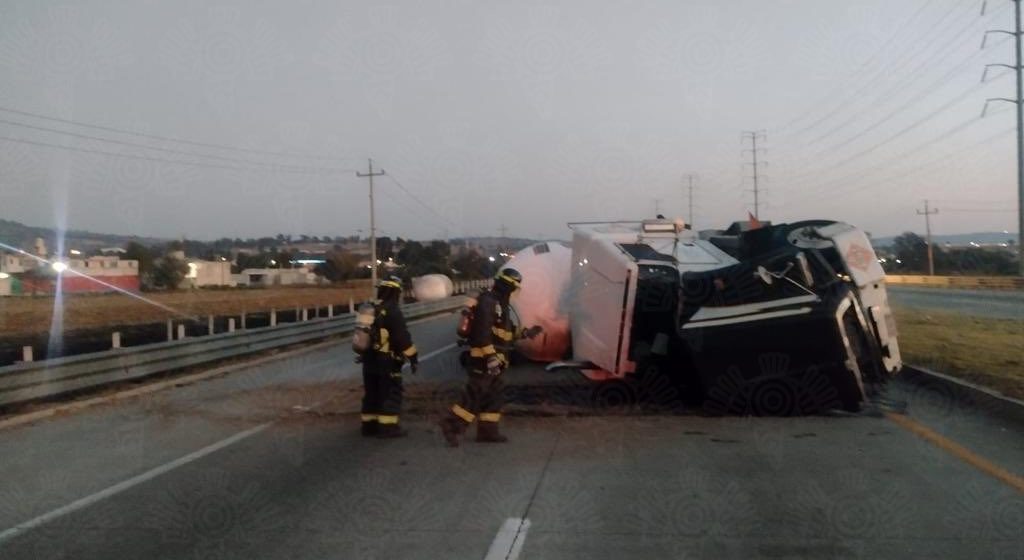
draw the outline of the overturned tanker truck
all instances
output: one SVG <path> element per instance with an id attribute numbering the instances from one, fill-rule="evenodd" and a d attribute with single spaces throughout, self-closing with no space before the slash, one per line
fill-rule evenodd
<path id="1" fill-rule="evenodd" d="M 667 380 L 684 395 L 720 412 L 760 414 L 800 414 L 832 409 L 859 410 L 879 385 L 900 371 L 901 361 L 893 315 L 888 304 L 883 271 L 865 233 L 849 224 L 829 221 L 811 221 L 755 227 L 739 222 L 726 230 L 694 232 L 678 221 L 660 219 L 637 222 L 570 223 L 573 234 L 569 279 L 553 292 L 550 283 L 532 288 L 547 291 L 568 318 L 570 347 L 563 350 L 570 359 L 549 363 L 548 370 L 574 368 L 595 382 Z M 536 245 L 520 253 L 536 260 Z M 530 315 L 531 309 L 520 308 L 519 315 Z M 528 279 L 523 292 L 531 289 Z"/>

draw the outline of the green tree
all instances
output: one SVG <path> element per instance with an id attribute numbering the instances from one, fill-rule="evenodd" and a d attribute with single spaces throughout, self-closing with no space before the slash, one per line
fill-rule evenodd
<path id="1" fill-rule="evenodd" d="M 153 284 L 157 287 L 169 290 L 174 290 L 179 287 L 188 272 L 189 267 L 185 262 L 170 256 L 166 256 L 156 261 L 153 271 L 152 278 Z"/>
<path id="2" fill-rule="evenodd" d="M 927 257 L 927 244 L 925 240 L 918 235 L 912 232 L 905 232 L 893 240 L 893 252 L 897 259 L 902 262 L 895 268 L 900 272 L 925 272 L 928 270 Z"/>
<path id="3" fill-rule="evenodd" d="M 342 250 L 331 250 L 325 256 L 326 262 L 317 266 L 314 271 L 317 274 L 324 277 L 333 282 L 347 280 L 359 277 L 362 274 L 359 268 L 360 258 L 350 252 Z"/>
<path id="4" fill-rule="evenodd" d="M 131 241 L 124 247 L 125 252 L 121 257 L 126 260 L 134 260 L 138 262 L 138 269 L 140 286 L 147 289 L 152 287 L 153 281 L 152 277 L 154 269 L 154 254 L 149 248 L 135 241 Z"/>

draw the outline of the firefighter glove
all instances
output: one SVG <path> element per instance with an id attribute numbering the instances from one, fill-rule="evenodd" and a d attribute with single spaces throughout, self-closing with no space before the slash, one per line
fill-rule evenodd
<path id="1" fill-rule="evenodd" d="M 498 356 L 495 354 L 488 357 L 486 364 L 488 376 L 489 375 L 495 376 L 500 374 L 502 369 L 502 363 Z"/>
<path id="2" fill-rule="evenodd" d="M 525 338 L 532 339 L 540 335 L 543 331 L 543 327 L 539 325 L 535 325 L 526 329 L 525 328 L 523 335 Z"/>

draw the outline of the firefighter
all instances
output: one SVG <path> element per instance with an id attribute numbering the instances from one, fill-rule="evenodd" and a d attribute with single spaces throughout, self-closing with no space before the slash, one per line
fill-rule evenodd
<path id="1" fill-rule="evenodd" d="M 507 369 L 512 346 L 516 338 L 525 337 L 533 338 L 542 332 L 542 327 L 536 326 L 521 330 L 515 325 L 510 313 L 510 297 L 522 284 L 522 275 L 514 269 L 508 268 L 500 271 L 494 280 L 492 288 L 480 294 L 472 311 L 467 334 L 469 357 L 466 363 L 468 380 L 459 402 L 452 405 L 441 422 L 442 431 L 449 446 L 455 447 L 459 445 L 459 437 L 474 420 L 478 420 L 476 442 L 506 443 L 507 438 L 499 432 L 503 394 L 502 373 Z"/>
<path id="2" fill-rule="evenodd" d="M 393 276 L 378 283 L 377 300 L 372 307 L 374 315 L 370 331 L 370 347 L 362 357 L 364 392 L 361 411 L 362 435 L 367 437 L 394 438 L 408 435 L 399 422 L 403 394 L 402 367 L 407 360 L 414 375 L 418 370 L 418 355 L 401 310 L 402 280 Z"/>

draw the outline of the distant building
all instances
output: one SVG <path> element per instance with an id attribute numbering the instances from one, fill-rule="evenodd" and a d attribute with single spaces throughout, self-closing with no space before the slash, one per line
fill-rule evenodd
<path id="1" fill-rule="evenodd" d="M 116 256 L 94 256 L 86 258 L 73 259 L 67 260 L 68 270 L 59 276 L 61 283 L 62 290 L 67 293 L 96 292 L 110 292 L 119 289 L 131 291 L 140 291 L 138 260 L 123 260 Z"/>
<path id="2" fill-rule="evenodd" d="M 0 274 L 6 282 L 0 288 L 0 295 L 18 295 L 22 293 L 39 294 L 54 293 L 59 285 L 61 291 L 65 293 L 99 293 L 123 290 L 136 292 L 140 290 L 138 260 L 123 260 L 116 256 L 104 256 L 82 257 L 60 261 L 67 269 L 60 273 L 35 258 L 19 254 L 2 254 L 0 258 Z"/>
<path id="3" fill-rule="evenodd" d="M 318 276 L 304 269 L 253 269 L 244 269 L 240 274 L 231 275 L 237 286 L 260 287 L 295 285 L 313 285 L 318 283 Z"/>
<path id="4" fill-rule="evenodd" d="M 199 288 L 213 286 L 220 286 L 231 287 L 237 284 L 231 272 L 231 263 L 226 261 L 213 261 L 191 260 L 187 262 L 189 269 L 180 287 L 183 288 Z"/>

